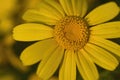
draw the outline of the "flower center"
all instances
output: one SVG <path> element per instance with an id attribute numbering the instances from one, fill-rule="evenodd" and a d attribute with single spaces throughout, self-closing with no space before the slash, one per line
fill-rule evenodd
<path id="1" fill-rule="evenodd" d="M 59 21 L 57 25 L 55 26 L 54 31 L 54 37 L 56 41 L 57 41 L 59 45 L 66 49 L 74 50 L 78 50 L 84 47 L 88 40 L 89 36 L 89 32 L 88 27 L 86 21 L 79 17 L 72 16 L 68 16 Z"/>

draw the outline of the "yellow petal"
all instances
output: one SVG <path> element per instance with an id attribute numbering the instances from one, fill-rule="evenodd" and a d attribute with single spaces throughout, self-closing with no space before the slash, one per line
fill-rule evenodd
<path id="1" fill-rule="evenodd" d="M 100 6 L 99 6 L 89 13 L 85 18 L 88 22 L 89 25 L 94 25 L 108 21 L 112 19 L 116 16 L 117 16 L 120 10 L 116 3 L 114 2 L 109 2 L 105 4 L 104 4 Z"/>
<path id="2" fill-rule="evenodd" d="M 93 44 L 89 44 L 89 43 L 85 46 L 85 50 L 90 54 L 91 58 L 95 63 L 104 68 L 108 70 L 112 70 L 111 71 L 115 69 L 118 65 L 119 63 L 115 57 L 110 54 L 110 52 L 109 52 L 104 49 L 97 46 Z"/>
<path id="3" fill-rule="evenodd" d="M 44 56 L 45 55 L 47 55 L 49 51 L 50 54 L 57 46 L 57 42 L 56 44 L 55 41 L 52 39 L 48 39 L 46 40 L 40 41 L 33 44 L 25 49 L 21 54 L 20 58 L 22 61 L 24 65 L 31 65 L 36 63 L 41 60 Z"/>
<path id="4" fill-rule="evenodd" d="M 65 15 L 65 13 L 62 7 L 57 1 L 51 0 L 45 0 L 46 4 L 47 3 L 59 12 L 59 16 L 62 17 L 66 16 Z M 57 13 L 57 15 L 58 15 L 58 14 Z"/>
<path id="5" fill-rule="evenodd" d="M 89 42 L 97 45 L 113 53 L 118 56 L 120 56 L 120 45 L 117 44 L 113 42 L 99 37 L 91 36 L 89 40 Z"/>
<path id="6" fill-rule="evenodd" d="M 37 6 L 36 9 L 32 10 L 31 9 L 26 12 L 23 16 L 23 19 L 28 21 L 31 22 L 40 22 L 51 25 L 55 25 L 57 21 L 61 19 L 63 16 L 64 18 L 64 12 L 61 6 L 56 2 L 52 0 L 51 1 L 49 0 L 45 0 L 41 1 Z"/>
<path id="7" fill-rule="evenodd" d="M 82 50 L 79 51 L 81 52 L 76 53 L 76 57 L 77 65 L 79 71 L 84 80 L 98 80 L 98 76 L 99 77 L 97 69 L 95 65 L 91 59 L 86 52 L 82 49 Z"/>
<path id="8" fill-rule="evenodd" d="M 82 12 L 81 10 L 81 15 L 79 16 L 84 17 L 87 12 L 88 6 L 87 0 L 80 0 L 84 2 L 80 2 L 82 3 L 82 9 L 81 7 Z"/>
<path id="9" fill-rule="evenodd" d="M 78 16 L 82 17 L 86 14 L 88 7 L 87 0 L 71 0 L 72 4 L 72 6 L 71 11 L 73 9 L 74 16 Z"/>
<path id="10" fill-rule="evenodd" d="M 76 66 L 75 59 L 75 55 L 73 51 L 68 51 L 68 49 L 65 53 L 64 60 L 60 69 L 59 74 L 59 80 L 76 80 Z"/>
<path id="11" fill-rule="evenodd" d="M 65 50 L 60 47 L 58 47 L 58 48 L 48 55 L 45 56 L 41 62 L 38 67 L 37 73 L 40 79 L 41 80 L 49 80 L 49 79 L 54 73 L 57 69 L 59 65 L 60 64 L 63 57 L 64 51 Z"/>
<path id="12" fill-rule="evenodd" d="M 91 32 L 91 35 L 95 36 L 99 36 L 105 38 L 120 38 L 120 21 L 115 21 L 117 22 L 111 22 L 102 24 L 95 26 L 94 26 L 90 28 Z"/>
<path id="13" fill-rule="evenodd" d="M 49 17 L 45 15 L 41 15 L 39 11 L 31 9 L 30 9 L 26 11 L 23 16 L 24 17 L 22 18 L 28 22 L 37 22 L 51 25 L 55 25 L 57 21 L 57 20 L 51 17 Z"/>
<path id="14" fill-rule="evenodd" d="M 63 8 L 65 12 L 68 16 L 78 16 L 82 17 L 86 14 L 87 10 L 87 1 L 85 0 L 59 0 L 61 5 L 62 5 Z"/>
<path id="15" fill-rule="evenodd" d="M 22 41 L 33 41 L 46 39 L 52 37 L 53 37 L 53 29 L 45 25 L 39 24 L 30 23 L 26 23 L 26 24 L 19 25 L 14 28 L 13 32 L 13 36 L 15 40 Z"/>
<path id="16" fill-rule="evenodd" d="M 71 0 L 59 0 L 59 1 L 63 8 L 65 12 L 68 16 L 72 16 L 73 15 L 72 4 Z"/>

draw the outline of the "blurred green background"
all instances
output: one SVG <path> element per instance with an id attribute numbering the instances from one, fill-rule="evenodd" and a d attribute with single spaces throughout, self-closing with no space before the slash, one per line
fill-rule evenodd
<path id="1" fill-rule="evenodd" d="M 20 54 L 23 50 L 24 49 L 28 46 L 34 43 L 34 42 L 27 42 L 14 41 L 12 37 L 12 31 L 15 26 L 26 22 L 22 19 L 22 16 L 26 10 L 30 8 L 34 8 L 36 4 L 37 3 L 41 1 L 42 0 L 0 0 L 0 80 L 39 80 L 35 73 L 37 68 L 37 64 L 30 66 L 23 66 L 20 60 L 19 59 Z M 98 68 L 100 75 L 100 80 L 120 80 L 120 64 L 115 71 L 108 71 L 103 69 L 99 67 Z M 120 0 L 88 0 L 89 2 L 89 8 L 88 12 L 95 8 L 96 7 L 102 4 L 111 1 L 115 1 L 120 7 Z M 120 39 L 110 39 L 113 41 L 119 44 L 120 44 Z M 115 21 L 120 20 L 120 15 L 117 16 L 117 17 L 110 21 Z M 77 79 L 78 80 L 83 80 L 78 72 Z M 54 78 L 54 77 L 50 80 L 57 80 L 55 79 L 56 78 L 58 74 L 57 72 L 53 75 L 56 77 Z M 120 62 L 120 58 L 118 58 L 119 60 Z"/>

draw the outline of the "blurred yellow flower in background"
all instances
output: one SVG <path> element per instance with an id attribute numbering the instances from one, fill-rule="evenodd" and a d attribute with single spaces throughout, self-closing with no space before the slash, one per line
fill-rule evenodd
<path id="1" fill-rule="evenodd" d="M 23 65 L 16 54 L 15 54 L 13 50 L 13 46 L 15 42 L 13 39 L 12 35 L 12 31 L 13 27 L 17 24 L 16 23 L 14 19 L 14 16 L 16 12 L 18 2 L 18 0 L 0 0 L 0 67 L 3 68 L 8 66 L 9 65 L 10 65 L 19 70 L 19 71 L 23 71 L 23 72 L 27 70 L 28 69 L 24 66 Z M 7 76 L 6 77 L 6 79 L 5 78 L 3 79 L 2 79 L 2 75 L 0 79 L 4 80 L 7 80 Z M 14 79 L 9 79 L 12 80 L 16 80 Z M 1 71 L 1 73 L 0 76 L 2 73 Z"/>
<path id="2" fill-rule="evenodd" d="M 14 14 L 15 8 L 16 10 L 16 5 L 18 0 L 0 0 L 0 19 L 3 18 L 10 16 L 13 12 Z"/>
<path id="3" fill-rule="evenodd" d="M 118 15 L 120 10 L 118 6 L 115 2 L 109 2 L 100 6 L 99 6 L 90 12 L 86 15 L 88 7 L 87 0 L 59 0 L 59 2 L 58 2 L 54 0 L 42 0 L 39 4 L 35 9 L 31 9 L 25 12 L 25 13 L 22 18 L 30 23 L 21 24 L 14 28 L 13 35 L 14 39 L 20 41 L 38 41 L 24 50 L 21 54 L 20 58 L 22 61 L 24 65 L 31 65 L 41 61 L 38 67 L 37 72 L 38 77 L 39 76 L 40 80 L 48 80 L 55 72 L 59 67 L 60 65 L 59 74 L 59 80 L 76 80 L 76 65 L 78 69 L 84 80 L 98 80 L 99 76 L 97 69 L 95 65 L 96 64 L 105 69 L 112 71 L 117 67 L 119 63 L 118 61 L 111 53 L 116 54 L 114 55 L 120 56 L 120 45 L 117 44 L 107 39 L 118 38 L 120 38 L 120 21 L 108 22 L 106 22 L 112 19 Z"/>

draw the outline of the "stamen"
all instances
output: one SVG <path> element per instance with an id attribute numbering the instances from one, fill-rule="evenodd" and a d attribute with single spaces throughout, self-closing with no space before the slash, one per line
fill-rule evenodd
<path id="1" fill-rule="evenodd" d="M 83 48 L 88 41 L 89 36 L 89 32 L 87 24 L 82 18 L 73 16 L 68 16 L 59 21 L 57 25 L 55 26 L 54 33 L 54 37 L 56 41 L 57 41 L 59 45 L 66 49 L 75 50 L 77 50 Z"/>

